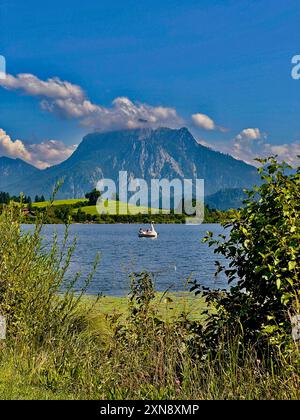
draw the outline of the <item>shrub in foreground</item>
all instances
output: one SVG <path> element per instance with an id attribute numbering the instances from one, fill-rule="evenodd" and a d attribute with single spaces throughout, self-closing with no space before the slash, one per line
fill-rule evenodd
<path id="1" fill-rule="evenodd" d="M 296 171 L 284 164 L 277 164 L 275 157 L 260 161 L 264 164 L 259 170 L 262 180 L 261 185 L 247 192 L 248 197 L 243 208 L 234 214 L 230 222 L 224 224 L 228 235 L 220 235 L 216 240 L 210 232 L 205 239 L 210 245 L 215 247 L 215 253 L 225 256 L 229 263 L 229 267 L 218 265 L 217 274 L 223 272 L 227 277 L 230 290 L 205 293 L 208 303 L 216 307 L 216 312 L 208 316 L 205 334 L 210 343 L 218 343 L 221 331 L 225 329 L 232 332 L 241 331 L 245 339 L 263 350 L 278 349 L 287 350 L 292 344 L 291 317 L 299 314 L 300 278 L 300 168 Z M 195 283 L 192 290 L 200 288 Z"/>

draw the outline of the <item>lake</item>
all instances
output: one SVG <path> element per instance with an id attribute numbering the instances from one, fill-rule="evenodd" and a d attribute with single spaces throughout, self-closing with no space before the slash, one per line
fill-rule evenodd
<path id="1" fill-rule="evenodd" d="M 212 288 L 226 288 L 226 282 L 223 276 L 214 278 L 215 266 L 215 261 L 225 262 L 222 258 L 214 254 L 213 250 L 201 241 L 208 229 L 216 234 L 224 232 L 222 227 L 216 224 L 194 225 L 157 225 L 156 229 L 159 233 L 158 239 L 137 238 L 139 225 L 126 225 L 116 224 L 112 225 L 82 224 L 70 225 L 70 239 L 77 237 L 77 246 L 73 256 L 68 276 L 74 275 L 78 270 L 82 273 L 81 283 L 90 271 L 97 252 L 102 256 L 92 283 L 87 291 L 92 294 L 102 293 L 106 295 L 122 296 L 127 294 L 129 289 L 129 277 L 130 272 L 149 271 L 153 274 L 157 291 L 163 291 L 169 288 L 175 291 L 181 291 L 186 290 L 186 281 L 189 276 L 205 286 Z M 43 229 L 43 234 L 48 244 L 56 231 L 60 240 L 63 238 L 65 227 L 61 225 L 46 225 Z M 27 230 L 33 228 L 28 225 L 23 228 Z"/>

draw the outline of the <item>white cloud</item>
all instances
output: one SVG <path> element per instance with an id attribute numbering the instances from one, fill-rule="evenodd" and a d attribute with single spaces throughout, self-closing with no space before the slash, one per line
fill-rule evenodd
<path id="1" fill-rule="evenodd" d="M 257 158 L 262 158 L 277 155 L 279 161 L 285 161 L 291 165 L 296 166 L 300 164 L 300 159 L 296 156 L 300 155 L 300 141 L 276 145 L 270 144 L 267 140 L 267 135 L 257 128 L 246 128 L 239 133 L 235 138 L 227 142 L 221 142 L 208 144 L 204 144 L 224 153 L 228 153 L 237 159 L 242 160 L 249 164 L 258 166 L 259 164 L 254 160 Z M 203 145 L 203 140 L 199 142 Z"/>
<path id="2" fill-rule="evenodd" d="M 275 145 L 269 144 L 265 144 L 265 156 L 276 155 L 278 155 L 280 159 L 285 161 L 291 165 L 294 166 L 299 166 L 300 164 L 300 160 L 298 156 L 300 156 L 300 141 L 297 141 L 292 143 L 286 144 Z"/>
<path id="3" fill-rule="evenodd" d="M 217 127 L 214 121 L 208 116 L 204 114 L 198 113 L 192 115 L 192 120 L 195 126 L 202 128 L 206 130 L 215 130 Z"/>
<path id="4" fill-rule="evenodd" d="M 44 96 L 49 98 L 62 99 L 73 98 L 77 100 L 82 100 L 85 96 L 83 91 L 80 86 L 78 86 L 66 81 L 62 81 L 58 78 L 50 78 L 46 81 L 42 81 L 35 76 L 31 74 L 20 74 L 15 77 L 11 75 L 7 74 L 5 79 L 1 80 L 0 85 L 9 90 L 20 90 L 26 94 L 32 96 Z"/>
<path id="5" fill-rule="evenodd" d="M 63 142 L 56 140 L 49 140 L 36 144 L 30 144 L 28 147 L 29 152 L 31 153 L 32 159 L 32 163 L 41 168 L 44 168 L 50 166 L 55 165 L 67 159 L 74 152 L 78 145 L 66 146 Z"/>
<path id="6" fill-rule="evenodd" d="M 10 136 L 2 129 L 0 127 L 0 156 L 7 156 L 13 158 L 19 158 L 42 169 L 61 162 L 69 157 L 73 153 L 77 146 L 76 145 L 70 146 L 66 146 L 63 142 L 56 140 L 45 141 L 39 144 L 26 144 L 20 140 L 12 140 Z"/>
<path id="7" fill-rule="evenodd" d="M 214 120 L 207 115 L 201 113 L 197 113 L 192 115 L 192 121 L 194 126 L 201 128 L 208 131 L 209 131 L 217 130 L 223 132 L 229 131 L 227 129 L 216 124 Z"/>
<path id="8" fill-rule="evenodd" d="M 43 110 L 56 114 L 64 118 L 71 118 L 78 119 L 80 124 L 94 130 L 105 131 L 114 129 L 135 128 L 149 126 L 153 127 L 166 126 L 173 128 L 181 126 L 185 121 L 179 116 L 174 108 L 158 106 L 153 106 L 141 103 L 135 103 L 125 97 L 116 98 L 112 103 L 112 107 L 105 107 L 91 102 L 87 97 L 85 93 L 80 86 L 72 84 L 66 81 L 62 81 L 58 78 L 51 78 L 45 81 L 39 79 L 35 76 L 31 74 L 20 74 L 15 77 L 8 74 L 6 79 L 0 81 L 0 85 L 6 89 L 11 90 L 18 90 L 30 96 L 37 96 L 40 100 L 40 104 Z"/>
<path id="9" fill-rule="evenodd" d="M 154 106 L 143 103 L 134 102 L 124 96 L 114 99 L 110 107 L 92 103 L 82 88 L 67 81 L 63 81 L 56 77 L 42 80 L 31 74 L 21 74 L 14 76 L 8 74 L 5 79 L 0 80 L 0 86 L 6 89 L 19 91 L 30 96 L 37 97 L 40 101 L 41 108 L 45 111 L 56 114 L 61 117 L 75 119 L 90 130 L 104 131 L 130 128 L 167 126 L 171 128 L 177 128 L 185 124 L 184 119 L 180 117 L 175 109 L 170 107 Z M 273 145 L 267 142 L 267 136 L 258 128 L 245 128 L 234 138 L 226 142 L 210 143 L 211 147 L 226 153 L 251 164 L 255 164 L 254 159 L 258 157 L 263 157 L 278 154 L 280 160 L 285 160 L 289 163 L 294 165 L 298 163 L 297 155 L 300 154 L 300 141 L 278 145 Z M 39 167 L 44 167 L 58 163 L 68 157 L 74 151 L 75 146 L 68 147 L 63 143 L 56 140 L 45 141 L 40 144 L 27 145 L 20 140 L 13 141 L 4 131 L 0 129 L 0 153 L 15 157 L 19 157 Z M 206 114 L 196 113 L 191 116 L 193 125 L 208 131 L 216 130 L 222 132 L 228 131 L 227 129 L 216 124 L 216 122 Z"/>
<path id="10" fill-rule="evenodd" d="M 266 136 L 257 128 L 246 128 L 239 133 L 230 143 L 229 145 L 232 150 L 232 155 L 237 158 L 245 161 L 249 163 L 253 163 L 253 161 L 256 157 L 260 157 L 260 152 L 261 154 L 263 150 L 265 145 L 265 140 Z"/>
<path id="11" fill-rule="evenodd" d="M 247 140 L 245 141 L 251 140 L 249 141 L 261 139 L 262 138 L 262 134 L 258 128 L 248 128 L 243 130 L 236 136 L 236 138 L 238 141 L 242 141 Z"/>

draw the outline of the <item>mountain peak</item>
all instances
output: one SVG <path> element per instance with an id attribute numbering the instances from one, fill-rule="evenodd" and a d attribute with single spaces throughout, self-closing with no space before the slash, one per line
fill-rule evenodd
<path id="1" fill-rule="evenodd" d="M 161 127 L 156 129 L 144 128 L 87 134 L 70 158 L 63 162 L 38 173 L 26 174 L 12 187 L 9 177 L 4 177 L 1 190 L 13 193 L 18 193 L 22 191 L 28 195 L 49 195 L 58 180 L 64 179 L 64 183 L 57 196 L 63 198 L 74 198 L 83 197 L 85 193 L 93 188 L 100 179 L 107 178 L 118 181 L 119 171 L 127 171 L 130 178 L 141 178 L 149 182 L 152 178 L 164 179 L 204 179 L 206 194 L 213 194 L 222 189 L 231 188 L 247 188 L 256 183 L 257 179 L 256 169 L 230 156 L 219 153 L 199 144 L 186 127 L 175 129 Z M 0 164 L 0 180 L 5 167 L 2 172 Z"/>
<path id="2" fill-rule="evenodd" d="M 176 128 L 172 128 L 161 126 L 156 128 L 146 127 L 131 128 L 115 130 L 100 132 L 95 131 L 95 132 L 87 134 L 84 138 L 88 138 L 93 136 L 105 137 L 109 135 L 114 137 L 121 136 L 127 137 L 131 135 L 132 136 L 142 137 L 146 136 L 150 136 L 154 134 L 167 133 L 173 132 L 176 133 L 187 133 L 191 135 L 187 127 Z"/>

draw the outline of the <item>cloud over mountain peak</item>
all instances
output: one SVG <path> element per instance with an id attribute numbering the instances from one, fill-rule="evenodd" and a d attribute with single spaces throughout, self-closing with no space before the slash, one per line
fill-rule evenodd
<path id="1" fill-rule="evenodd" d="M 144 103 L 134 102 L 126 97 L 118 97 L 114 99 L 111 106 L 107 107 L 92 103 L 84 91 L 80 86 L 61 80 L 57 77 L 48 79 L 44 81 L 31 74 L 20 74 L 16 76 L 7 75 L 6 79 L 0 81 L 0 85 L 7 90 L 18 90 L 30 96 L 37 96 L 40 100 L 40 104 L 42 109 L 60 116 L 64 118 L 71 118 L 78 119 L 81 125 L 87 127 L 91 130 L 106 131 L 118 129 L 135 128 L 147 126 L 155 127 L 164 126 L 175 128 L 181 126 L 184 120 L 179 116 L 174 108 L 159 106 L 154 106 Z"/>

